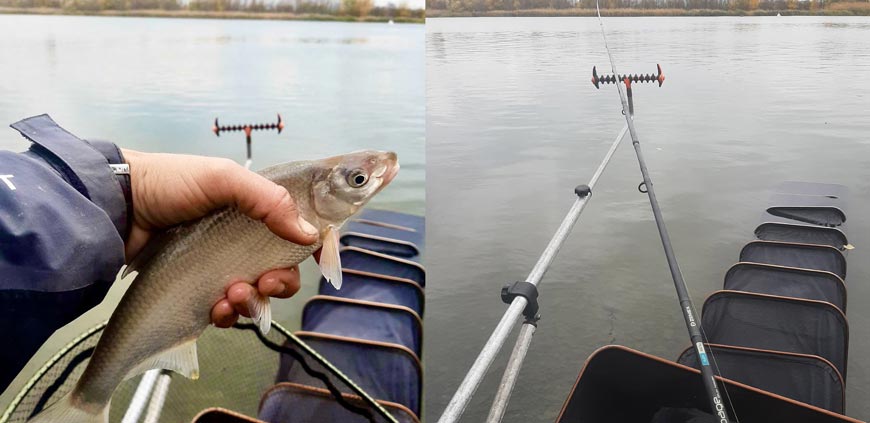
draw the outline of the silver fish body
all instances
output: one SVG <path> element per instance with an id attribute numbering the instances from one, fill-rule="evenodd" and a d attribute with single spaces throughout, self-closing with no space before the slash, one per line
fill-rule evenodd
<path id="1" fill-rule="evenodd" d="M 360 152 L 319 161 L 289 163 L 268 168 L 260 174 L 285 187 L 293 198 L 301 215 L 321 231 L 321 239 L 309 246 L 298 245 L 275 236 L 262 222 L 251 219 L 235 209 L 225 209 L 171 230 L 151 242 L 131 265 L 139 273 L 112 315 L 84 372 L 73 391 L 56 405 L 35 417 L 34 422 L 63 421 L 74 423 L 107 422 L 109 400 L 122 380 L 153 368 L 168 368 L 194 379 L 199 377 L 196 356 L 195 341 L 210 324 L 210 309 L 223 297 L 229 284 L 239 281 L 254 281 L 266 271 L 298 265 L 323 245 L 323 255 L 330 255 L 324 242 L 337 242 L 336 229 L 393 178 L 398 168 L 394 153 Z M 364 192 L 339 185 L 352 171 L 358 173 L 363 169 L 373 185 Z M 330 245 L 330 251 L 337 251 L 337 245 Z M 338 185 L 331 191 L 323 186 Z"/>

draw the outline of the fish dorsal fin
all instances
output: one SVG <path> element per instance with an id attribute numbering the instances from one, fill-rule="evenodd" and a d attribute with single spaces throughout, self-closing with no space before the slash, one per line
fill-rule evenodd
<path id="1" fill-rule="evenodd" d="M 195 380 L 199 378 L 199 372 L 196 343 L 196 339 L 192 339 L 167 350 L 163 351 L 139 364 L 126 374 L 125 380 L 152 369 L 162 369 L 171 370 L 180 374 L 190 379 Z"/>
<path id="2" fill-rule="evenodd" d="M 270 331 L 271 323 L 271 311 L 270 300 L 268 296 L 264 296 L 254 293 L 248 300 L 248 309 L 251 314 L 251 318 L 256 322 L 262 334 L 265 335 Z"/>
<path id="3" fill-rule="evenodd" d="M 342 280 L 341 261 L 339 251 L 339 240 L 338 229 L 334 226 L 330 225 L 327 229 L 323 240 L 319 265 L 323 276 L 328 281 L 337 289 L 340 289 L 342 285 Z"/>

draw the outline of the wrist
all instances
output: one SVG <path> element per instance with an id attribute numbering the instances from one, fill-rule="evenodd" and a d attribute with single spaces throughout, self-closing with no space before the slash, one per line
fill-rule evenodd
<path id="1" fill-rule="evenodd" d="M 118 147 L 120 162 L 116 164 L 109 163 L 118 181 L 124 196 L 126 207 L 126 223 L 124 232 L 121 235 L 124 242 L 126 243 L 129 237 L 132 228 L 133 220 L 133 203 L 131 173 L 130 161 L 128 155 L 131 151 Z"/>

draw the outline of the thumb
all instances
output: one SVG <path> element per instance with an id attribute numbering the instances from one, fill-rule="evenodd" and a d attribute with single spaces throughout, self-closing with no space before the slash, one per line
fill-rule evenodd
<path id="1" fill-rule="evenodd" d="M 317 229 L 300 215 L 297 205 L 286 189 L 258 174 L 250 171 L 233 162 L 231 166 L 232 170 L 213 180 L 222 181 L 229 185 L 219 191 L 216 201 L 229 205 L 235 205 L 240 211 L 253 219 L 261 221 L 274 233 L 280 237 L 292 242 L 302 245 L 310 245 L 318 239 L 319 234 Z"/>

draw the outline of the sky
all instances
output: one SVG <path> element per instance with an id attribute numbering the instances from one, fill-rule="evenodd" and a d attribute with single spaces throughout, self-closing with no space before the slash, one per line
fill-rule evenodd
<path id="1" fill-rule="evenodd" d="M 417 9 L 421 9 L 425 8 L 425 0 L 408 0 L 407 3 L 411 8 Z M 388 3 L 388 1 L 382 0 L 376 0 L 375 3 L 379 5 L 382 3 Z"/>
<path id="2" fill-rule="evenodd" d="M 415 9 L 423 9 L 425 6 L 425 0 L 404 0 L 410 8 Z M 389 3 L 393 3 L 397 5 L 403 2 L 403 0 L 374 0 L 374 4 L 377 6 L 385 6 L 389 4 Z"/>

